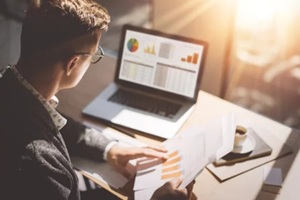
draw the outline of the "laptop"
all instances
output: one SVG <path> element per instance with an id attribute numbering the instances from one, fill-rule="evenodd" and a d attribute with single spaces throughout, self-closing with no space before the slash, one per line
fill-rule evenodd
<path id="1" fill-rule="evenodd" d="M 84 114 L 104 120 L 115 126 L 124 127 L 167 139 L 172 137 L 176 134 L 192 112 L 196 103 L 203 71 L 206 52 L 208 46 L 206 42 L 176 35 L 169 34 L 158 31 L 130 25 L 123 25 L 114 82 L 105 89 L 82 110 Z"/>

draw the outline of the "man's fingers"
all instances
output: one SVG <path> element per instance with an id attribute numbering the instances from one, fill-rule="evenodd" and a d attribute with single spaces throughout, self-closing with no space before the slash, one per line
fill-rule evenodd
<path id="1" fill-rule="evenodd" d="M 177 195 L 177 199 L 187 199 L 188 193 L 187 189 L 185 188 L 181 189 L 177 189 L 176 188 L 175 193 L 177 193 L 176 197 Z"/>
<path id="2" fill-rule="evenodd" d="M 160 145 L 149 145 L 144 148 L 149 148 L 157 151 L 166 153 L 168 151 L 164 146 L 159 144 Z"/>
<path id="3" fill-rule="evenodd" d="M 122 175 L 126 177 L 128 179 L 129 179 L 133 176 L 132 175 L 126 168 L 122 167 L 121 169 L 120 167 L 118 171 L 120 171 Z"/>
<path id="4" fill-rule="evenodd" d="M 128 160 L 144 157 L 148 157 L 159 158 L 164 160 L 168 159 L 168 155 L 165 153 L 154 150 L 150 148 L 134 148 L 136 149 L 131 149 L 131 153 L 128 152 L 127 156 Z"/>

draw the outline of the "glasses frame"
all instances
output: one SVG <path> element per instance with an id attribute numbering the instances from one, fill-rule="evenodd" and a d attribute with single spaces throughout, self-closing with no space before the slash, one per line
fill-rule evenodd
<path id="1" fill-rule="evenodd" d="M 105 56 L 104 51 L 100 45 L 98 45 L 97 48 L 97 52 L 95 54 L 85 53 L 81 53 L 79 52 L 75 54 L 77 54 L 89 56 L 92 56 L 91 63 L 94 64 L 98 63 L 101 59 Z"/>

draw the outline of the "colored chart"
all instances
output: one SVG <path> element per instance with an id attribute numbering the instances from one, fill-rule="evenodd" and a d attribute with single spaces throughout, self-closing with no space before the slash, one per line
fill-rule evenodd
<path id="1" fill-rule="evenodd" d="M 155 45 L 153 44 L 151 45 L 149 45 L 144 48 L 144 52 L 148 54 L 152 54 L 155 55 L 156 54 L 155 49 Z"/>
<path id="2" fill-rule="evenodd" d="M 181 58 L 181 61 L 184 62 L 190 63 L 197 64 L 199 56 L 199 54 L 197 53 L 192 54 L 194 55 L 189 55 L 185 58 Z"/>
<path id="3" fill-rule="evenodd" d="M 138 47 L 139 47 L 139 43 L 138 40 L 134 39 L 136 38 L 132 38 L 130 39 L 129 39 L 127 43 L 127 47 L 130 52 L 134 52 L 137 51 Z"/>
<path id="4" fill-rule="evenodd" d="M 181 158 L 178 151 L 175 151 L 169 155 L 169 159 L 164 163 L 163 162 L 162 169 L 161 180 L 163 180 L 170 179 L 182 176 L 182 172 L 180 168 L 180 164 L 179 163 L 181 162 Z"/>

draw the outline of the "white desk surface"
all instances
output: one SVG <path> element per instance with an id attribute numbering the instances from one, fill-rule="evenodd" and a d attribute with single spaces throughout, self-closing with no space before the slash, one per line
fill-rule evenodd
<path id="1" fill-rule="evenodd" d="M 198 199 L 209 200 L 251 200 L 255 199 L 270 200 L 288 200 L 299 199 L 300 189 L 299 191 L 300 179 L 300 157 L 298 153 L 300 145 L 300 133 L 272 120 L 242 108 L 203 91 L 200 91 L 196 108 L 188 120 L 181 129 L 185 129 L 195 123 L 203 123 L 223 113 L 231 112 L 235 112 L 238 117 L 253 119 L 267 130 L 273 133 L 276 138 L 283 142 L 285 142 L 293 148 L 294 152 L 291 154 L 270 162 L 247 172 L 223 182 L 219 182 L 206 168 L 196 179 L 193 192 Z M 100 121 L 81 115 L 81 109 L 87 104 L 112 81 L 116 63 L 116 59 L 108 56 L 106 56 L 102 61 L 95 65 L 92 65 L 79 85 L 72 89 L 63 91 L 58 94 L 60 101 L 59 110 L 64 113 L 69 115 L 78 120 L 89 121 L 93 123 L 101 123 Z M 263 170 L 265 166 L 277 167 L 282 169 L 283 175 L 283 186 L 279 194 L 262 191 L 263 181 Z M 159 142 L 163 140 L 158 138 L 139 133 L 133 133 L 136 138 L 144 142 Z"/>

